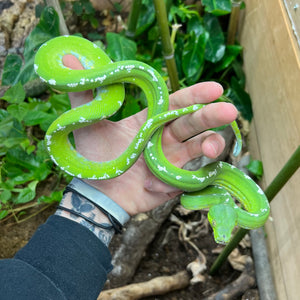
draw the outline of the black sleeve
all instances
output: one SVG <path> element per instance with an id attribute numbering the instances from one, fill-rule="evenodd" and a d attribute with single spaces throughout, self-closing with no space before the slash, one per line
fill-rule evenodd
<path id="1" fill-rule="evenodd" d="M 53 299 L 57 300 L 64 299 L 88 300 L 97 298 L 107 278 L 107 274 L 112 270 L 110 251 L 91 231 L 79 224 L 68 219 L 54 215 L 49 218 L 45 224 L 40 226 L 28 244 L 17 253 L 13 259 L 0 260 L 0 300 L 21 299 L 39 300 L 46 299 Z"/>

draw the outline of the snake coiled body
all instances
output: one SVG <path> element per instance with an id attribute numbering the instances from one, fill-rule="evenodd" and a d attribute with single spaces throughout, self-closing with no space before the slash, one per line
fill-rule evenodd
<path id="1" fill-rule="evenodd" d="M 229 241 L 233 227 L 237 225 L 250 229 L 262 226 L 265 222 L 269 214 L 269 207 L 267 199 L 260 188 L 252 179 L 236 168 L 224 162 L 218 162 L 210 164 L 196 171 L 187 171 L 174 166 L 166 158 L 162 150 L 161 143 L 163 125 L 183 115 L 192 113 L 202 108 L 202 104 L 196 104 L 189 107 L 171 111 L 168 110 L 168 91 L 164 81 L 157 71 L 145 64 L 137 61 L 112 62 L 105 52 L 94 44 L 82 38 L 71 36 L 63 36 L 51 40 L 41 46 L 35 57 L 35 69 L 40 78 L 55 89 L 64 92 L 74 92 L 92 89 L 96 89 L 95 99 L 87 104 L 72 109 L 63 114 L 50 125 L 45 137 L 47 148 L 53 161 L 63 170 L 73 176 L 84 178 L 101 180 L 114 178 L 122 174 L 131 167 L 142 153 L 149 168 L 154 175 L 164 182 L 185 191 L 181 198 L 182 205 L 189 209 L 210 208 L 208 215 L 217 242 L 224 243 Z M 69 133 L 76 129 L 93 124 L 107 118 L 113 114 L 123 105 L 124 91 L 123 83 L 130 83 L 139 86 L 145 93 L 148 103 L 148 117 L 129 146 L 119 157 L 114 160 L 102 162 L 91 161 L 80 155 L 72 146 L 68 138 Z M 62 62 L 62 57 L 67 54 L 71 54 L 77 57 L 85 68 L 84 70 L 73 70 L 64 66 Z M 235 153 L 239 152 L 241 148 L 241 138 L 236 122 L 232 122 L 231 126 L 234 131 L 238 141 Z M 241 204 L 242 208 L 235 204 L 234 197 Z"/>

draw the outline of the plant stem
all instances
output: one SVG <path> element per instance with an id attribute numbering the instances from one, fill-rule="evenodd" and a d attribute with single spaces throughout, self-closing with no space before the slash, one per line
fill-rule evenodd
<path id="1" fill-rule="evenodd" d="M 228 45 L 231 45 L 235 43 L 235 40 L 237 29 L 239 19 L 240 3 L 235 1 L 232 1 L 232 9 L 229 21 L 228 29 L 227 42 Z"/>
<path id="2" fill-rule="evenodd" d="M 139 15 L 141 8 L 142 1 L 140 0 L 133 0 L 131 6 L 130 14 L 129 15 L 127 24 L 126 36 L 130 38 L 133 38 L 135 35 L 137 23 Z"/>
<path id="3" fill-rule="evenodd" d="M 300 146 L 299 146 L 292 155 L 288 161 L 279 172 L 264 192 L 270 203 L 276 195 L 297 170 L 300 166 Z M 240 227 L 229 243 L 223 250 L 215 261 L 211 268 L 209 272 L 210 275 L 214 275 L 219 269 L 224 262 L 232 251 L 239 243 L 248 232 L 249 230 L 241 228 Z"/>
<path id="4" fill-rule="evenodd" d="M 57 13 L 59 17 L 59 24 L 60 34 L 63 35 L 69 35 L 69 32 L 64 19 L 60 5 L 58 0 L 46 0 L 47 6 L 52 7 L 54 8 Z"/>
<path id="5" fill-rule="evenodd" d="M 169 29 L 167 16 L 165 2 L 161 0 L 153 0 L 155 8 L 158 25 L 160 30 L 160 34 L 162 39 L 162 44 L 163 54 L 166 64 L 171 84 L 171 88 L 173 92 L 177 91 L 180 87 L 179 83 L 178 74 L 174 57 L 174 50 L 171 42 Z"/>

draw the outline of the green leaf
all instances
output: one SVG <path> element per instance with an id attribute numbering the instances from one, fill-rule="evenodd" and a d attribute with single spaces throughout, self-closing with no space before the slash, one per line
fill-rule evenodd
<path id="1" fill-rule="evenodd" d="M 260 180 L 262 178 L 263 172 L 263 165 L 261 161 L 259 160 L 251 160 L 249 164 L 246 167 L 248 170 Z"/>
<path id="2" fill-rule="evenodd" d="M 19 103 L 23 102 L 26 96 L 25 90 L 20 82 L 19 82 L 7 90 L 3 96 L 2 95 L 1 99 L 5 100 L 10 103 Z"/>
<path id="3" fill-rule="evenodd" d="M 0 210 L 0 220 L 7 216 L 8 214 L 8 210 Z"/>
<path id="4" fill-rule="evenodd" d="M 78 1 L 74 1 L 76 2 L 73 2 L 73 9 L 75 13 L 77 16 L 81 16 L 83 12 L 83 8 L 82 4 Z"/>
<path id="5" fill-rule="evenodd" d="M 228 97 L 232 99 L 234 103 L 234 104 L 241 113 L 244 118 L 250 122 L 252 119 L 253 115 L 251 99 L 249 95 L 243 88 L 235 77 L 231 77 L 231 86 L 230 88 Z"/>
<path id="6" fill-rule="evenodd" d="M 194 16 L 188 20 L 187 27 L 187 32 L 190 33 L 193 31 L 196 35 L 197 36 L 199 36 L 205 32 L 205 27 L 204 29 L 203 23 L 199 16 Z"/>
<path id="7" fill-rule="evenodd" d="M 197 82 L 203 70 L 204 59 L 205 51 L 205 47 L 209 37 L 207 31 L 197 37 L 195 33 L 192 31 L 189 38 L 188 42 L 185 46 L 183 51 L 182 60 L 182 65 L 183 71 L 187 79 L 188 84 L 190 85 Z"/>
<path id="8" fill-rule="evenodd" d="M 10 190 L 5 189 L 1 191 L 0 198 L 0 203 L 3 203 L 4 204 L 8 202 L 11 197 L 12 194 Z"/>
<path id="9" fill-rule="evenodd" d="M 51 105 L 51 109 L 54 110 L 57 115 L 57 116 L 70 109 L 70 103 L 69 98 L 67 93 L 58 94 L 54 93 L 52 93 L 50 97 L 49 96 L 48 101 Z"/>
<path id="10" fill-rule="evenodd" d="M 53 115 L 45 112 L 43 111 L 29 111 L 24 118 L 24 121 L 27 126 L 32 126 L 40 124 L 44 122 L 46 122 L 50 119 L 52 122 L 53 120 Z"/>
<path id="11" fill-rule="evenodd" d="M 107 52 L 110 57 L 115 61 L 119 61 L 126 60 L 135 59 L 137 48 L 136 43 L 133 41 L 119 34 L 109 32 L 106 34 L 107 44 Z"/>
<path id="12" fill-rule="evenodd" d="M 8 54 L 5 61 L 3 69 L 2 80 L 2 84 L 3 86 L 8 85 L 13 85 L 15 81 L 15 80 L 19 73 L 23 63 L 21 58 L 19 55 L 15 54 Z"/>
<path id="13" fill-rule="evenodd" d="M 205 7 L 205 11 L 214 15 L 219 16 L 223 15 L 228 14 L 231 12 L 231 0 L 202 0 L 202 5 L 206 6 Z"/>
<path id="14" fill-rule="evenodd" d="M 141 34 L 147 30 L 153 23 L 155 20 L 155 9 L 152 0 L 143 0 L 142 3 L 141 11 L 140 11 L 136 28 L 136 36 L 140 35 Z"/>
<path id="15" fill-rule="evenodd" d="M 221 60 L 223 57 L 225 53 L 225 41 L 222 29 L 219 23 L 218 18 L 212 15 L 206 14 L 204 17 L 204 24 L 205 28 L 209 34 L 209 38 L 206 45 L 205 58 L 208 61 L 215 63 Z"/>
<path id="16" fill-rule="evenodd" d="M 38 198 L 37 202 L 40 203 L 47 203 L 60 202 L 63 196 L 63 191 L 56 191 L 52 192 L 50 196 L 46 196 L 44 195 Z"/>
<path id="17" fill-rule="evenodd" d="M 226 48 L 225 54 L 222 59 L 222 60 L 216 63 L 214 72 L 218 72 L 225 69 L 229 67 L 230 65 L 242 51 L 243 47 L 239 45 L 227 45 Z"/>
<path id="18" fill-rule="evenodd" d="M 59 28 L 59 19 L 57 14 L 54 8 L 46 6 L 43 11 L 39 22 L 26 39 L 25 41 L 24 54 L 25 64 L 16 78 L 15 82 L 20 80 L 23 84 L 33 79 L 37 78 L 33 65 L 34 63 L 34 57 L 37 50 L 43 43 L 55 37 L 60 35 Z"/>
<path id="19" fill-rule="evenodd" d="M 15 198 L 14 204 L 18 204 L 25 203 L 32 201 L 35 198 L 36 192 L 35 192 L 38 181 L 36 180 L 37 181 L 33 181 L 28 184 L 28 187 L 24 188 L 19 194 L 16 199 Z"/>
<path id="20" fill-rule="evenodd" d="M 9 106 L 8 106 L 7 110 L 10 114 L 12 116 L 18 120 L 19 122 L 23 121 L 24 118 L 28 112 L 28 103 L 22 102 L 24 103 L 17 104 L 13 104 Z"/>

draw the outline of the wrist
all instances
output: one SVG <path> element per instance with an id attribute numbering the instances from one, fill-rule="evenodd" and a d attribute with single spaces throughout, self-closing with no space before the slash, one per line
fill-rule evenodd
<path id="1" fill-rule="evenodd" d="M 57 214 L 70 219 L 86 227 L 90 230 L 103 242 L 108 245 L 115 231 L 121 232 L 123 226 L 129 219 L 129 215 L 116 203 L 97 189 L 78 179 L 74 178 L 66 188 L 63 198 L 56 213 Z"/>
<path id="2" fill-rule="evenodd" d="M 108 246 L 115 232 L 115 231 L 107 216 L 103 213 L 94 205 L 88 202 L 89 201 L 73 192 L 66 192 L 63 197 L 59 205 L 55 214 L 66 218 L 71 220 L 85 227 L 92 232 L 107 246 Z M 99 224 L 100 226 L 95 225 L 95 223 Z M 89 221 L 91 219 L 93 223 Z"/>

